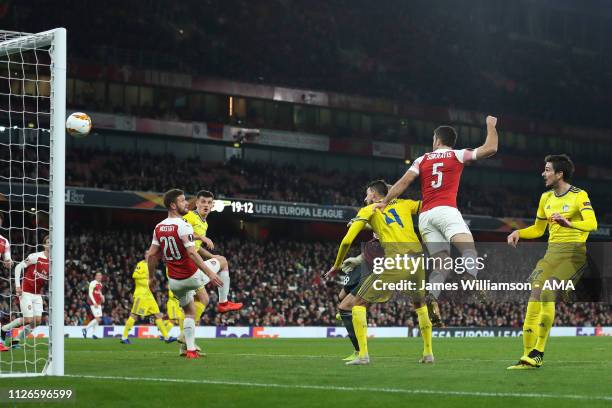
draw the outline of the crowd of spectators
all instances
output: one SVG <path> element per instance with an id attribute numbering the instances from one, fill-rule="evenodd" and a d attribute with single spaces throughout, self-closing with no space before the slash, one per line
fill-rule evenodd
<path id="1" fill-rule="evenodd" d="M 67 185 L 100 188 L 122 191 L 127 190 L 163 192 L 170 188 L 179 186 L 189 192 L 193 193 L 205 187 L 221 197 L 244 198 L 337 205 L 362 206 L 365 186 L 371 179 L 382 178 L 392 183 L 402 174 L 369 174 L 365 172 L 353 172 L 334 170 L 325 170 L 315 167 L 299 167 L 289 164 L 264 163 L 235 159 L 224 162 L 202 162 L 199 158 L 181 159 L 171 155 L 154 155 L 146 153 L 124 153 L 73 149 L 68 152 L 66 165 Z M 470 214 L 498 216 L 534 217 L 536 203 L 524 199 L 526 192 L 517 188 L 493 186 L 487 188 L 463 182 L 458 199 L 460 208 Z M 414 183 L 408 194 L 412 198 L 420 197 L 419 183 Z M 204 168 L 207 170 L 194 173 L 193 168 Z M 533 191 L 531 196 L 536 197 L 542 192 Z M 501 194 L 504 198 L 503 202 L 499 200 Z"/>
<path id="2" fill-rule="evenodd" d="M 162 192 L 179 185 L 188 192 L 194 193 L 204 187 L 212 191 L 220 197 L 245 198 L 336 205 L 363 206 L 364 186 L 371 180 L 381 178 L 392 184 L 402 173 L 389 174 L 352 171 L 326 170 L 316 167 L 300 167 L 295 165 L 232 159 L 226 162 L 202 162 L 200 158 L 181 159 L 168 154 L 158 155 L 146 153 L 128 153 L 73 149 L 68 151 L 66 168 L 67 185 L 109 189 Z M 466 214 L 502 217 L 519 217 L 534 218 L 538 199 L 543 189 L 531 189 L 525 186 L 518 187 L 495 185 L 471 184 L 463 180 L 458 193 L 458 206 Z M 591 190 L 590 197 L 597 205 L 601 222 L 606 222 L 605 203 L 609 202 L 609 196 L 602 196 Z M 415 181 L 407 193 L 409 198 L 420 199 L 420 184 Z M 204 168 L 207 170 L 194 173 L 193 168 Z M 466 172 L 483 171 L 466 168 Z"/>
<path id="3" fill-rule="evenodd" d="M 201 319 L 201 325 L 278 326 L 338 325 L 335 317 L 341 280 L 326 283 L 320 278 L 333 262 L 338 244 L 329 242 L 293 242 L 279 241 L 257 242 L 235 238 L 215 240 L 216 249 L 227 257 L 230 265 L 231 286 L 230 297 L 233 301 L 243 302 L 245 307 L 239 312 L 222 315 L 215 313 L 216 289 L 209 289 L 211 303 Z M 103 272 L 104 298 L 104 324 L 123 324 L 129 314 L 132 302 L 133 282 L 131 275 L 136 263 L 141 260 L 150 242 L 150 234 L 124 230 L 96 232 L 71 231 L 66 240 L 65 294 L 66 298 L 65 321 L 66 325 L 83 325 L 91 318 L 87 302 L 88 283 L 93 279 L 95 272 Z M 482 304 L 469 301 L 445 300 L 440 303 L 445 324 L 449 326 L 490 327 L 521 327 L 527 297 L 525 293 L 525 299 L 516 298 L 508 301 L 492 301 Z M 612 325 L 612 309 L 607 303 L 558 303 L 555 325 L 583 326 Z M 418 327 L 414 310 L 407 298 L 396 297 L 391 302 L 372 306 L 369 315 L 369 324 L 377 326 L 399 326 Z M 153 280 L 151 288 L 163 313 L 167 297 L 167 279 L 160 268 L 152 274 Z M 1 279 L 2 293 L 1 306 L 3 311 L 8 311 L 8 281 Z M 12 311 L 19 310 L 15 296 Z"/>

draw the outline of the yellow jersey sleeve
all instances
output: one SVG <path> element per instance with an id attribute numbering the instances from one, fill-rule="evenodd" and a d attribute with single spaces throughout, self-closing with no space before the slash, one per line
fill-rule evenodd
<path id="1" fill-rule="evenodd" d="M 589 197 L 586 191 L 582 190 L 578 193 L 576 200 L 576 205 L 582 220 L 572 220 L 572 228 L 585 232 L 590 232 L 596 230 L 598 226 L 594 211 L 591 204 Z"/>
<path id="2" fill-rule="evenodd" d="M 372 205 L 361 208 L 354 219 L 340 245 L 334 265 L 335 268 L 339 268 L 344 260 L 354 240 L 370 219 L 374 213 Z"/>
<path id="3" fill-rule="evenodd" d="M 587 210 L 588 211 L 593 211 L 589 196 L 585 190 L 581 190 L 578 194 L 577 199 L 577 206 L 580 212 Z"/>
<path id="4" fill-rule="evenodd" d="M 551 193 L 550 192 L 546 192 L 541 195 L 537 211 L 536 218 L 542 220 L 547 220 L 547 217 L 545 211 L 545 207 L 544 209 L 547 200 Z"/>
<path id="5" fill-rule="evenodd" d="M 359 221 L 364 221 L 368 222 L 372 216 L 374 212 L 374 211 L 371 205 L 370 205 L 360 209 L 357 214 L 353 219 L 352 222 Z"/>
<path id="6" fill-rule="evenodd" d="M 519 229 L 519 237 L 522 239 L 535 239 L 543 236 L 546 231 L 548 224 L 548 220 L 545 212 L 545 208 L 546 202 L 551 192 L 546 192 L 541 195 L 537 210 L 536 217 L 534 224 L 526 228 Z"/>

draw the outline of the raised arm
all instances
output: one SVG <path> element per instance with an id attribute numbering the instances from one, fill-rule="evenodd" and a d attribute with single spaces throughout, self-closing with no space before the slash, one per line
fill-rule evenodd
<path id="1" fill-rule="evenodd" d="M 477 153 L 477 159 L 481 159 L 491 157 L 497 152 L 498 148 L 498 135 L 496 127 L 497 122 L 497 118 L 492 116 L 487 116 L 486 119 L 487 135 L 484 144 L 475 149 Z"/>

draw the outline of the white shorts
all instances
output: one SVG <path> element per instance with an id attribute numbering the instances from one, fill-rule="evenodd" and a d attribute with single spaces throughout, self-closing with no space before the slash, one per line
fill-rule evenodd
<path id="1" fill-rule="evenodd" d="M 450 253 L 450 241 L 453 236 L 460 233 L 472 234 L 458 209 L 450 206 L 438 206 L 419 214 L 419 231 L 430 255 L 433 255 L 441 251 L 446 251 Z"/>
<path id="2" fill-rule="evenodd" d="M 180 280 L 169 278 L 169 287 L 179 301 L 180 306 L 183 307 L 190 303 L 194 298 L 196 290 L 204 287 L 210 282 L 210 278 L 202 271 L 198 269 L 191 277 Z M 204 262 L 207 267 L 217 274 L 220 270 L 220 262 L 216 259 L 212 258 Z"/>
<path id="3" fill-rule="evenodd" d="M 42 296 L 39 294 L 33 294 L 26 292 L 22 292 L 22 294 L 19 299 L 20 299 L 20 307 L 23 317 L 27 318 L 38 317 L 42 316 L 43 309 L 43 305 Z"/>
<path id="4" fill-rule="evenodd" d="M 93 317 L 96 318 L 102 317 L 102 306 L 100 305 L 90 305 L 90 307 Z"/>

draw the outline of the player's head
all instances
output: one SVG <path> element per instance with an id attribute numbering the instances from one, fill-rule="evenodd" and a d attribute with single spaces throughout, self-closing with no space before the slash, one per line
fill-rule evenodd
<path id="1" fill-rule="evenodd" d="M 377 202 L 381 200 L 385 197 L 388 192 L 389 188 L 387 183 L 383 180 L 374 180 L 367 184 L 366 189 L 366 193 L 365 202 L 367 206 L 373 203 Z"/>
<path id="2" fill-rule="evenodd" d="M 561 154 L 559 155 L 549 155 L 545 157 L 545 167 L 542 176 L 544 179 L 545 184 L 547 188 L 553 188 L 561 181 L 570 182 L 574 172 L 574 165 L 570 158 L 565 154 Z"/>
<path id="3" fill-rule="evenodd" d="M 213 193 L 207 190 L 200 190 L 196 195 L 196 209 L 199 214 L 205 217 L 209 214 L 213 206 L 214 197 Z"/>
<path id="4" fill-rule="evenodd" d="M 94 279 L 99 282 L 103 281 L 102 280 L 102 274 L 101 272 L 97 272 L 95 275 Z"/>
<path id="5" fill-rule="evenodd" d="M 450 126 L 440 126 L 434 130 L 433 139 L 433 150 L 444 147 L 454 148 L 457 140 L 457 134 L 454 128 Z"/>
<path id="6" fill-rule="evenodd" d="M 165 193 L 163 199 L 164 205 L 168 210 L 170 212 L 176 212 L 180 215 L 184 215 L 188 213 L 187 206 L 187 202 L 183 191 L 179 189 L 171 189 Z"/>
<path id="7" fill-rule="evenodd" d="M 46 235 L 43 237 L 42 244 L 45 251 L 48 251 L 50 247 L 50 239 L 49 235 Z"/>

